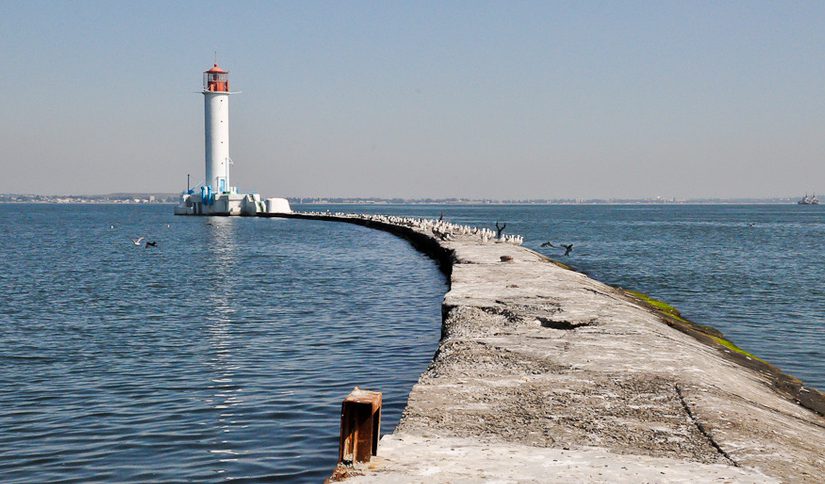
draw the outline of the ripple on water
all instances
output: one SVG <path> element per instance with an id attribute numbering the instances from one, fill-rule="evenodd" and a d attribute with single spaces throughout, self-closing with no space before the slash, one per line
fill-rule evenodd
<path id="1" fill-rule="evenodd" d="M 339 402 L 355 383 L 385 391 L 384 432 L 395 426 L 410 388 L 430 360 L 439 336 L 440 302 L 446 287 L 434 264 L 393 236 L 350 225 L 290 220 L 173 218 L 168 207 L 0 205 L 1 233 L 0 256 L 10 271 L 0 271 L 4 307 L 0 316 L 0 480 L 6 482 L 224 480 L 317 482 L 326 475 L 336 460 Z M 819 388 L 825 388 L 825 257 L 825 207 L 763 206 L 358 206 L 337 209 L 438 217 L 442 211 L 450 221 L 491 227 L 496 220 L 507 222 L 508 232 L 524 234 L 527 247 L 561 258 L 537 246 L 546 239 L 576 244 L 568 261 L 602 281 L 646 292 L 675 304 L 689 319 L 718 327 L 738 344 Z M 162 242 L 157 252 L 133 246 L 128 239 L 143 233 Z"/>
<path id="2" fill-rule="evenodd" d="M 166 207 L 113 207 L 27 206 L 27 221 L 15 216 L 19 206 L 0 206 L 2 225 L 21 235 L 13 251 L 4 243 L 1 256 L 17 269 L 1 276 L 0 287 L 9 297 L 0 325 L 0 478 L 4 482 L 62 481 L 284 480 L 319 482 L 336 464 L 340 401 L 355 384 L 384 390 L 383 431 L 392 431 L 412 385 L 430 361 L 440 334 L 440 302 L 447 287 L 435 264 L 393 236 L 350 225 L 281 220 L 173 218 Z M 144 233 L 161 242 L 156 252 L 132 245 L 128 238 Z"/>

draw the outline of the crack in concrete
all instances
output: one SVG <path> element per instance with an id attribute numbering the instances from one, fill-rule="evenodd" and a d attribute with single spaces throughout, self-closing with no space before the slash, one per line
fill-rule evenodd
<path id="1" fill-rule="evenodd" d="M 739 467 L 739 465 L 715 440 L 710 433 L 698 419 L 692 411 L 684 396 L 680 385 L 676 384 L 674 388 L 684 410 L 697 429 L 721 455 L 731 463 L 734 467 Z"/>

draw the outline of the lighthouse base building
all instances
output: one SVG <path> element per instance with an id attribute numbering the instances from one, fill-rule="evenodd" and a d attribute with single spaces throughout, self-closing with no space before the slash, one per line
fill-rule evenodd
<path id="1" fill-rule="evenodd" d="M 215 194 L 213 198 L 196 193 L 184 193 L 179 204 L 174 209 L 174 215 L 203 215 L 226 216 L 252 216 L 262 213 L 292 213 L 288 200 L 284 198 L 270 198 L 262 199 L 260 195 L 256 193 L 251 194 L 229 193 Z"/>
<path id="2" fill-rule="evenodd" d="M 241 215 L 253 216 L 259 213 L 287 213 L 291 211 L 288 201 L 283 198 L 268 198 L 264 200 L 257 194 L 247 194 L 239 193 L 236 187 L 230 185 L 229 171 L 232 161 L 229 155 L 229 96 L 234 93 L 229 90 L 229 73 L 216 64 L 204 73 L 203 84 L 205 127 L 205 177 L 203 182 L 194 188 L 188 187 L 186 192 L 182 193 L 180 203 L 174 210 L 175 215 L 220 215 L 224 216 Z"/>

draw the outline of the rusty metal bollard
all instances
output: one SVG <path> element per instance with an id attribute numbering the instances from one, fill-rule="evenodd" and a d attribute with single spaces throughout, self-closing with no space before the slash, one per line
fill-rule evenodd
<path id="1" fill-rule="evenodd" d="M 342 405 L 338 463 L 362 463 L 369 462 L 372 456 L 377 454 L 380 431 L 380 424 L 382 400 L 382 392 L 365 390 L 355 387 L 351 393 L 345 398 Z"/>

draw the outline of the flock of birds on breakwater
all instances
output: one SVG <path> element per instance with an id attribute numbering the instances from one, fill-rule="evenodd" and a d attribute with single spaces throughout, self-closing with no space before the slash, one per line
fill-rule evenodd
<path id="1" fill-rule="evenodd" d="M 404 226 L 424 232 L 429 232 L 443 241 L 448 241 L 460 236 L 469 237 L 477 237 L 482 243 L 495 242 L 509 243 L 515 245 L 522 245 L 524 238 L 519 235 L 509 235 L 503 234 L 506 224 L 502 225 L 496 224 L 497 230 L 456 224 L 440 219 L 431 219 L 384 215 L 360 214 L 337 212 L 303 212 L 310 215 L 323 216 L 332 216 L 342 218 L 355 218 L 370 221 Z"/>
<path id="2" fill-rule="evenodd" d="M 432 219 L 387 215 L 350 213 L 325 211 L 321 212 L 301 212 L 307 215 L 316 216 L 330 216 L 340 218 L 353 218 L 375 222 L 405 226 L 425 233 L 429 232 L 443 241 L 453 240 L 457 237 L 476 237 L 484 244 L 492 241 L 498 243 L 508 243 L 519 246 L 523 244 L 524 238 L 520 235 L 507 235 L 503 233 L 507 224 L 495 223 L 496 231 L 491 229 L 451 223 L 443 219 L 443 212 L 438 219 Z M 549 241 L 540 244 L 540 248 L 559 248 L 564 251 L 563 256 L 569 256 L 573 249 L 573 244 L 563 244 L 555 245 Z"/>

